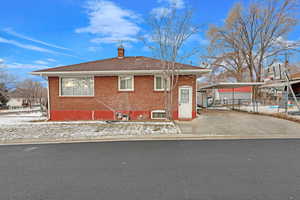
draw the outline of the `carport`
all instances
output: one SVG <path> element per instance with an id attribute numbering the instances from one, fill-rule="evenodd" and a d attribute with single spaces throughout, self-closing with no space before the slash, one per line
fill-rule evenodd
<path id="1" fill-rule="evenodd" d="M 284 105 L 286 112 L 288 112 L 288 108 L 289 100 L 292 100 L 297 107 L 299 112 L 298 113 L 300 112 L 300 107 L 298 101 L 299 103 L 300 97 L 300 80 L 291 80 L 293 81 L 285 82 L 281 81 L 273 83 L 265 84 L 259 88 L 262 88 L 260 89 L 274 90 L 276 94 L 277 93 L 280 92 L 284 93 L 283 96 L 284 97 L 283 101 L 285 102 L 281 103 Z M 289 97 L 290 93 L 293 95 L 292 98 Z"/>
<path id="2" fill-rule="evenodd" d="M 201 87 L 196 91 L 199 93 L 207 92 L 207 90 L 220 89 L 231 89 L 231 94 L 232 102 L 231 100 L 232 109 L 234 109 L 235 103 L 235 91 L 237 88 L 248 87 L 256 87 L 264 85 L 266 83 L 260 82 L 219 82 L 221 83 L 212 84 L 207 86 Z M 255 110 L 255 105 L 254 107 L 255 101 L 255 97 L 254 92 L 252 89 L 251 101 L 254 108 Z"/>

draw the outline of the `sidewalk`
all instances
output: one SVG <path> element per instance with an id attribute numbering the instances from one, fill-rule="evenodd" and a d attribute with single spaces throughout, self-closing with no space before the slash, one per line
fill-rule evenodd
<path id="1" fill-rule="evenodd" d="M 0 145 L 10 145 L 43 144 L 47 144 L 66 143 L 64 144 L 73 143 L 83 143 L 106 142 L 123 142 L 128 141 L 126 142 L 133 141 L 167 141 L 198 140 L 241 140 L 264 139 L 300 139 L 300 136 L 288 136 L 284 135 L 268 136 L 239 136 L 241 137 L 225 135 L 212 136 L 206 135 L 208 136 L 201 136 L 193 134 L 178 134 L 176 135 L 164 135 L 156 136 L 158 135 L 148 136 L 128 136 L 124 137 L 120 136 L 104 136 L 91 138 L 81 139 L 68 139 L 64 138 L 56 139 L 22 139 L 10 141 L 2 142 L 1 141 Z"/>

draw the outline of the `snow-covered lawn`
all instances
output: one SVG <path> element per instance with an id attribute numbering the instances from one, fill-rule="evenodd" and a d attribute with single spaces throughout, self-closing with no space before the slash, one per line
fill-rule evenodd
<path id="1" fill-rule="evenodd" d="M 0 117 L 0 126 L 5 125 L 6 125 L 13 124 L 11 125 L 20 124 L 31 123 L 34 121 L 46 121 L 47 118 L 43 116 L 41 112 L 31 112 L 29 113 L 25 113 L 7 114 L 1 114 Z"/>
<path id="2" fill-rule="evenodd" d="M 82 121 L 78 122 L 45 122 L 46 118 L 40 113 L 36 112 L 37 113 L 25 113 L 4 115 L 0 115 L 0 141 L 6 142 L 8 141 L 24 139 L 68 139 L 66 138 L 75 139 L 87 139 L 98 138 L 102 136 L 135 136 L 150 135 L 173 134 L 179 134 L 180 132 L 178 128 L 171 122 L 119 122 L 109 123 L 102 121 L 94 121 L 88 122 Z"/>
<path id="3" fill-rule="evenodd" d="M 25 108 L 12 109 L 6 110 L 0 110 L 0 114 L 4 113 L 8 113 L 23 112 L 38 111 L 40 111 L 40 107 L 33 107 L 31 108 L 27 107 Z"/>

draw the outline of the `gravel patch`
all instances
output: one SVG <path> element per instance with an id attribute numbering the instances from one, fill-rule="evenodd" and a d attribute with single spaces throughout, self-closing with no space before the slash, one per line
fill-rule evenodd
<path id="1" fill-rule="evenodd" d="M 84 124 L 48 124 L 50 125 L 42 124 L 30 124 L 8 125 L 2 126 L 0 129 L 0 141 L 6 141 L 20 139 L 58 139 L 62 138 L 64 139 L 68 138 L 73 139 L 91 139 L 95 137 L 106 136 L 136 136 L 151 135 L 174 134 L 180 134 L 173 123 L 169 123 L 167 124 L 157 124 L 153 125 L 143 124 Z"/>

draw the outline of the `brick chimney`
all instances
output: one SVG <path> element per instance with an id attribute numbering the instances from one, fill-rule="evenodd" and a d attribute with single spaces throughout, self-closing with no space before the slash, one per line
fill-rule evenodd
<path id="1" fill-rule="evenodd" d="M 123 46 L 121 44 L 118 48 L 118 58 L 123 58 L 125 55 L 125 50 Z"/>

